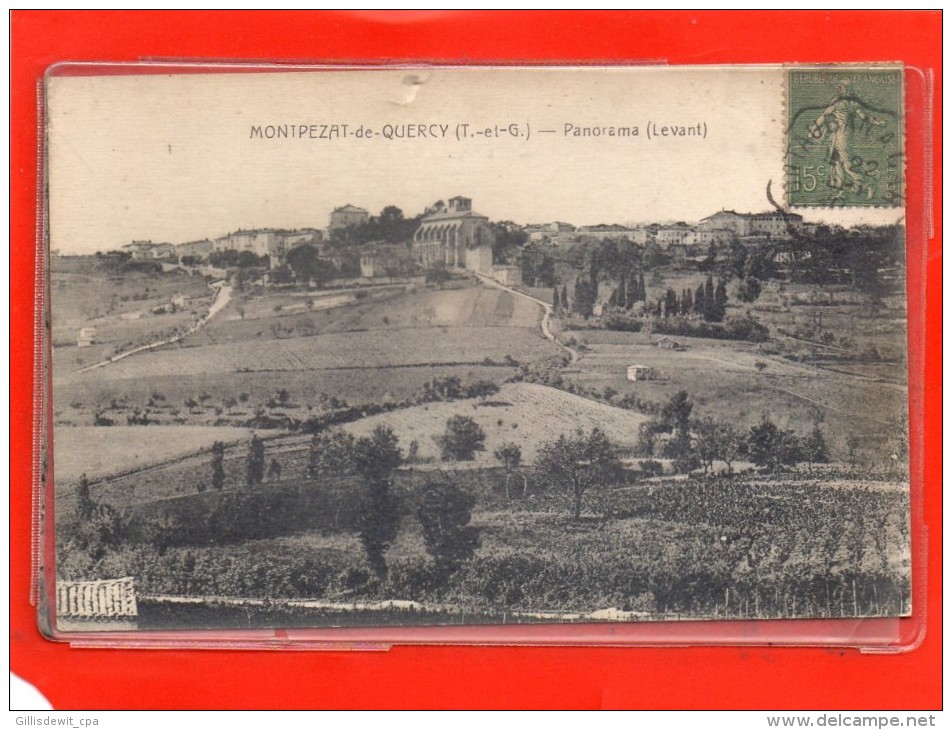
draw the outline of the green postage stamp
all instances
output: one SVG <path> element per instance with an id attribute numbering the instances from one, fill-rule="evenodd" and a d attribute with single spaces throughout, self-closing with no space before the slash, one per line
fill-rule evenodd
<path id="1" fill-rule="evenodd" d="M 792 68 L 787 71 L 787 131 L 786 136 L 787 202 L 791 207 L 898 207 L 904 203 L 903 102 L 903 68 L 897 66 Z"/>

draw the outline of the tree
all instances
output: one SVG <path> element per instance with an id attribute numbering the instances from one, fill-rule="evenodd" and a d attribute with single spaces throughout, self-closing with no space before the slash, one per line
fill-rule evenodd
<path id="1" fill-rule="evenodd" d="M 729 251 L 727 257 L 727 269 L 730 274 L 739 278 L 743 277 L 747 258 L 747 251 L 745 246 L 739 242 L 738 238 L 732 238 L 729 247 Z"/>
<path id="2" fill-rule="evenodd" d="M 260 484 L 264 479 L 265 467 L 265 448 L 262 439 L 255 434 L 252 436 L 246 461 L 246 482 L 247 486 L 252 486 L 256 484 Z"/>
<path id="3" fill-rule="evenodd" d="M 441 450 L 441 458 L 445 461 L 470 461 L 474 459 L 476 451 L 484 451 L 485 433 L 481 427 L 470 417 L 459 415 L 454 415 L 447 420 L 444 433 L 433 438 Z"/>
<path id="4" fill-rule="evenodd" d="M 381 425 L 376 427 L 370 436 L 357 439 L 354 450 L 355 468 L 361 478 L 362 492 L 359 504 L 357 521 L 359 538 L 367 554 L 368 562 L 380 581 L 385 580 L 388 572 L 385 553 L 397 535 L 400 519 L 399 504 L 391 492 L 392 474 L 402 462 L 402 454 L 398 446 L 398 440 L 390 428 Z"/>
<path id="5" fill-rule="evenodd" d="M 746 448 L 746 443 L 741 433 L 731 423 L 718 423 L 716 427 L 715 434 L 716 451 L 718 458 L 725 462 L 728 475 L 732 474 L 732 464 L 736 458 L 745 452 Z"/>
<path id="6" fill-rule="evenodd" d="M 404 215 L 401 209 L 392 205 L 383 208 L 377 221 L 379 227 L 378 236 L 391 243 L 398 242 L 405 236 Z"/>
<path id="7" fill-rule="evenodd" d="M 851 467 L 855 468 L 858 460 L 858 451 L 862 442 L 858 435 L 854 434 L 850 434 L 846 439 L 845 443 L 847 451 L 847 457 Z"/>
<path id="8" fill-rule="evenodd" d="M 569 310 L 569 303 L 567 291 L 567 285 L 563 283 L 561 294 L 561 305 L 565 310 Z"/>
<path id="9" fill-rule="evenodd" d="M 314 433 L 310 440 L 307 470 L 310 479 L 325 479 L 338 477 L 353 473 L 355 466 L 355 438 L 350 434 L 339 429 L 328 433 Z"/>
<path id="10" fill-rule="evenodd" d="M 714 461 L 718 458 L 717 438 L 716 434 L 717 426 L 711 417 L 694 423 L 693 430 L 695 435 L 694 442 L 694 447 L 697 458 L 701 464 L 705 476 L 709 470 L 713 472 Z"/>
<path id="11" fill-rule="evenodd" d="M 691 471 L 697 464 L 695 452 L 691 437 L 691 414 L 693 407 L 686 391 L 682 390 L 672 395 L 670 399 L 662 407 L 660 415 L 659 432 L 666 431 L 673 432 L 673 437 L 664 445 L 663 455 L 674 460 L 674 465 L 676 470 L 683 473 Z"/>
<path id="12" fill-rule="evenodd" d="M 815 423 L 813 429 L 807 438 L 803 441 L 803 451 L 804 457 L 812 469 L 812 464 L 821 464 L 828 463 L 830 459 L 829 450 L 821 429 L 819 423 Z"/>
<path id="13" fill-rule="evenodd" d="M 699 284 L 695 292 L 694 299 L 694 312 L 704 317 L 706 309 L 705 294 L 705 289 L 704 284 Z"/>
<path id="14" fill-rule="evenodd" d="M 634 299 L 637 301 L 646 301 L 647 295 L 643 271 L 639 270 L 638 277 L 636 298 Z"/>
<path id="15" fill-rule="evenodd" d="M 450 482 L 436 481 L 426 483 L 422 489 L 416 514 L 422 529 L 424 544 L 427 551 L 434 559 L 438 572 L 444 575 L 451 573 L 472 556 L 479 544 L 479 529 L 469 525 L 476 500 L 472 494 Z"/>
<path id="16" fill-rule="evenodd" d="M 92 500 L 87 476 L 84 472 L 80 478 L 77 490 L 77 514 L 80 520 L 87 520 L 91 515 L 94 509 L 95 505 Z"/>
<path id="17" fill-rule="evenodd" d="M 575 285 L 575 294 L 573 302 L 574 311 L 585 319 L 589 319 L 593 315 L 595 303 L 597 295 L 597 290 L 592 287 L 591 283 L 583 278 L 577 278 Z"/>
<path id="18" fill-rule="evenodd" d="M 424 384 L 422 398 L 425 402 L 454 400 L 462 397 L 463 390 L 461 379 L 457 376 L 447 376 L 440 378 L 434 378 Z"/>
<path id="19" fill-rule="evenodd" d="M 245 250 L 238 253 L 237 262 L 237 266 L 241 268 L 249 268 L 264 265 L 267 261 L 267 256 L 259 256 L 252 251 Z"/>
<path id="20" fill-rule="evenodd" d="M 667 317 L 677 315 L 679 311 L 677 294 L 671 287 L 667 288 L 663 302 L 664 306 L 663 311 L 664 316 Z"/>
<path id="21" fill-rule="evenodd" d="M 552 301 L 553 312 L 557 312 L 561 307 L 561 303 L 558 286 L 554 286 L 553 289 L 553 303 Z"/>
<path id="22" fill-rule="evenodd" d="M 219 441 L 215 441 L 211 448 L 212 460 L 212 487 L 219 492 L 223 489 L 225 476 L 223 464 L 225 448 L 224 442 Z"/>
<path id="23" fill-rule="evenodd" d="M 494 233 L 493 258 L 494 262 L 513 261 L 519 261 L 520 249 L 528 242 L 528 234 L 511 221 L 503 221 L 491 224 Z"/>
<path id="24" fill-rule="evenodd" d="M 571 438 L 563 434 L 556 440 L 543 443 L 538 452 L 535 468 L 539 483 L 570 493 L 574 518 L 580 520 L 583 497 L 589 489 L 607 486 L 620 478 L 621 468 L 617 449 L 602 430 L 596 427 L 587 435 L 579 428 Z"/>
<path id="25" fill-rule="evenodd" d="M 762 290 L 762 286 L 759 280 L 754 277 L 748 277 L 741 282 L 737 292 L 738 299 L 747 303 L 753 303 L 760 295 Z"/>
<path id="26" fill-rule="evenodd" d="M 662 407 L 660 415 L 664 429 L 688 433 L 690 428 L 690 418 L 693 407 L 688 395 L 687 391 L 681 390 L 672 395 Z"/>
<path id="27" fill-rule="evenodd" d="M 714 296 L 714 287 L 712 275 L 708 273 L 704 286 L 704 294 L 703 298 L 704 306 L 703 314 L 705 321 L 716 321 L 715 317 L 716 307 Z"/>
<path id="28" fill-rule="evenodd" d="M 719 279 L 714 292 L 712 315 L 713 317 L 712 321 L 721 322 L 725 318 L 728 299 L 726 289 L 726 285 L 723 279 Z"/>
<path id="29" fill-rule="evenodd" d="M 802 460 L 803 454 L 800 441 L 792 431 L 782 431 L 765 415 L 758 425 L 751 428 L 748 438 L 748 449 L 751 461 L 759 467 L 765 467 L 771 472 L 777 471 L 781 466 L 795 464 Z"/>
<path id="30" fill-rule="evenodd" d="M 694 306 L 692 291 L 690 288 L 686 288 L 682 294 L 680 312 L 681 316 L 686 316 L 692 313 Z"/>
<path id="31" fill-rule="evenodd" d="M 318 249 L 311 244 L 303 244 L 290 250 L 285 257 L 287 264 L 293 270 L 296 280 L 305 285 L 312 280 L 320 286 L 333 277 L 335 272 L 331 263 L 320 258 Z"/>
<path id="32" fill-rule="evenodd" d="M 505 490 L 508 502 L 511 502 L 510 483 L 512 474 L 520 465 L 522 456 L 520 447 L 516 443 L 506 442 L 499 446 L 494 452 L 495 458 L 503 465 L 505 472 Z"/>

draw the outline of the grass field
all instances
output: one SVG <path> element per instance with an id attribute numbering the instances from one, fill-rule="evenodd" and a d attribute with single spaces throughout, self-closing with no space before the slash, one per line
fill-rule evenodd
<path id="1" fill-rule="evenodd" d="M 200 332 L 186 339 L 185 344 L 209 344 L 352 332 L 374 332 L 412 329 L 490 327 L 533 329 L 537 327 L 542 315 L 541 307 L 508 292 L 477 286 L 453 288 L 433 288 L 410 285 L 398 285 L 336 291 L 312 292 L 248 292 L 232 302 L 219 319 Z M 309 299 L 312 309 L 306 308 Z"/>
<path id="2" fill-rule="evenodd" d="M 217 440 L 230 441 L 248 438 L 249 430 L 232 428 L 210 428 L 179 426 L 170 427 L 156 426 L 118 426 L 114 427 L 78 427 L 57 429 L 54 442 L 55 480 L 68 489 L 84 472 L 90 480 L 108 475 L 142 468 L 154 463 L 171 459 L 208 447 Z"/>
<path id="3" fill-rule="evenodd" d="M 485 451 L 476 453 L 476 464 L 487 465 L 497 464 L 492 451 L 504 442 L 513 442 L 521 447 L 524 462 L 532 462 L 541 442 L 555 439 L 561 434 L 571 434 L 577 427 L 588 431 L 597 426 L 622 447 L 635 446 L 639 427 L 646 417 L 634 412 L 610 406 L 538 384 L 518 383 L 504 386 L 499 393 L 486 399 L 432 403 L 370 417 L 348 425 L 346 429 L 358 436 L 367 435 L 378 425 L 386 425 L 393 429 L 404 449 L 415 439 L 419 444 L 421 458 L 439 459 L 439 450 L 433 439 L 444 431 L 447 419 L 456 414 L 467 416 L 476 421 L 486 434 Z"/>
<path id="4" fill-rule="evenodd" d="M 176 272 L 154 275 L 133 272 L 111 275 L 98 269 L 90 261 L 70 271 L 58 271 L 54 260 L 51 282 L 52 331 L 54 372 L 57 376 L 100 361 L 122 349 L 156 340 L 173 329 L 185 327 L 206 312 L 214 294 L 202 277 Z M 188 306 L 178 311 L 155 315 L 151 309 L 169 304 L 172 297 L 179 294 L 191 297 Z M 96 331 L 94 345 L 82 348 L 76 346 L 80 328 L 94 327 Z"/>
<path id="5" fill-rule="evenodd" d="M 766 414 L 782 427 L 803 430 L 811 424 L 811 412 L 817 409 L 824 415 L 830 433 L 881 433 L 889 418 L 905 408 L 905 390 L 900 386 L 827 371 L 763 353 L 757 344 L 684 337 L 675 338 L 684 350 L 661 349 L 657 346 L 658 336 L 631 333 L 591 330 L 572 332 L 589 347 L 580 362 L 563 371 L 565 379 L 589 390 L 603 391 L 608 386 L 622 395 L 630 393 L 643 400 L 662 403 L 679 390 L 686 390 L 695 406 L 696 415 L 730 421 L 743 428 L 754 425 Z M 634 363 L 654 368 L 656 379 L 628 382 L 625 369 Z"/>

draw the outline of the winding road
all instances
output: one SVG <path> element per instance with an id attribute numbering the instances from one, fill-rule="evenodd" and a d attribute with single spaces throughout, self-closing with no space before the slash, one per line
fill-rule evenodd
<path id="1" fill-rule="evenodd" d="M 77 370 L 76 373 L 81 373 L 105 366 L 133 355 L 177 342 L 194 333 L 204 326 L 220 311 L 226 306 L 230 300 L 232 292 L 232 287 L 222 284 L 218 289 L 215 298 L 206 314 L 186 331 L 174 337 L 146 344 L 110 357 L 104 360 Z"/>
<path id="2" fill-rule="evenodd" d="M 552 332 L 549 326 L 549 322 L 552 314 L 552 305 L 544 301 L 505 285 L 483 274 L 477 272 L 473 272 L 479 280 L 491 287 L 506 291 L 526 299 L 541 306 L 544 312 L 544 315 L 541 321 L 541 330 L 544 337 L 561 347 L 569 352 L 573 364 L 580 359 L 580 354 L 574 349 L 561 342 Z"/>

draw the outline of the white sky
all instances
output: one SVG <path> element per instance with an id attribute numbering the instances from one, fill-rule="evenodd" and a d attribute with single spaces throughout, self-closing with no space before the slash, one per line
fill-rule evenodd
<path id="1" fill-rule="evenodd" d="M 393 203 L 411 217 L 436 200 L 461 195 L 473 198 L 475 209 L 495 220 L 509 219 L 522 223 L 562 220 L 578 224 L 697 220 L 722 208 L 756 212 L 769 209 L 764 190 L 771 179 L 775 199 L 783 201 L 784 71 L 778 68 L 645 68 L 627 69 L 559 69 L 409 70 L 193 75 L 53 77 L 48 83 L 51 246 L 63 252 L 85 253 L 115 248 L 137 239 L 175 243 L 222 235 L 237 228 L 326 226 L 331 209 L 348 202 L 376 212 Z M 446 124 L 447 139 L 251 139 L 251 126 L 335 124 L 381 129 L 385 125 Z M 806 219 L 844 223 L 896 221 L 897 210 L 806 212 Z M 639 127 L 639 137 L 566 138 L 565 125 Z M 522 137 L 455 139 L 458 123 L 468 123 L 471 129 L 520 123 Z M 706 124 L 707 138 L 647 138 L 647 124 L 675 126 Z"/>

